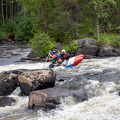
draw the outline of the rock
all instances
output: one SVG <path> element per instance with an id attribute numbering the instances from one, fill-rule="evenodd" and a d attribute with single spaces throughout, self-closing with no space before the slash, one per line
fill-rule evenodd
<path id="1" fill-rule="evenodd" d="M 12 52 L 12 51 L 8 52 L 5 52 L 5 54 L 10 54 L 8 55 L 15 56 L 20 55 L 20 54 Z"/>
<path id="2" fill-rule="evenodd" d="M 4 52 L 5 51 L 0 49 L 0 54 L 1 56 Z"/>
<path id="3" fill-rule="evenodd" d="M 18 77 L 20 88 L 23 94 L 28 95 L 31 91 L 43 89 L 51 87 L 54 87 L 55 82 L 56 78 L 56 76 L 53 71 L 54 70 L 48 69 L 42 69 L 38 70 L 33 70 L 25 72 L 18 76 Z"/>
<path id="4" fill-rule="evenodd" d="M 96 72 L 98 71 L 95 72 L 87 73 L 83 75 L 83 78 L 91 80 L 96 80 L 100 82 L 100 83 L 109 82 L 114 82 L 114 83 L 119 85 L 120 83 L 120 78 L 119 80 L 120 76 L 120 72 L 115 70 L 116 69 L 109 69 L 111 68 L 103 70 L 101 71 L 103 72 Z"/>
<path id="5" fill-rule="evenodd" d="M 65 97 L 70 95 L 70 91 L 67 89 L 60 88 L 54 87 L 55 88 L 50 88 L 42 90 L 34 91 L 29 94 L 29 98 L 28 107 L 34 109 L 38 107 L 47 109 L 51 109 L 55 108 L 57 104 L 60 104 L 60 97 Z"/>
<path id="6" fill-rule="evenodd" d="M 32 50 L 27 56 L 29 58 L 36 58 L 35 54 Z"/>
<path id="7" fill-rule="evenodd" d="M 26 58 L 21 58 L 21 61 L 28 60 L 34 61 L 37 62 L 35 61 L 41 62 L 45 62 L 46 60 L 46 58 L 44 57 L 37 57 L 33 51 L 32 49 L 31 51 L 27 56 Z"/>
<path id="8" fill-rule="evenodd" d="M 62 50 L 63 44 L 61 43 L 56 43 L 55 45 L 55 49 L 60 50 Z"/>
<path id="9" fill-rule="evenodd" d="M 43 109 L 48 110 L 56 108 L 56 106 L 60 104 L 61 103 L 60 100 L 62 96 L 62 98 L 70 96 L 74 98 L 75 100 L 76 98 L 76 101 L 80 102 L 85 100 L 87 99 L 86 96 L 85 91 L 84 89 L 78 90 L 72 90 L 60 87 L 56 87 L 58 86 L 55 87 L 42 90 L 34 91 L 29 94 L 29 97 L 28 108 L 33 109 L 35 109 L 39 107 L 40 108 L 45 108 Z"/>
<path id="10" fill-rule="evenodd" d="M 11 106 L 13 102 L 14 104 L 15 100 L 13 98 L 2 96 L 0 96 L 0 107 Z"/>
<path id="11" fill-rule="evenodd" d="M 116 53 L 117 53 L 119 57 L 120 55 L 120 46 L 118 47 L 116 47 L 114 48 Z"/>
<path id="12" fill-rule="evenodd" d="M 21 71 L 17 70 L 12 70 L 14 71 L 10 71 L 6 72 L 8 71 L 2 72 L 0 74 L 0 95 L 10 95 L 16 88 L 17 86 L 18 88 L 18 75 L 21 74 Z"/>
<path id="13" fill-rule="evenodd" d="M 77 54 L 81 54 L 87 55 L 96 56 L 98 48 L 98 44 L 94 39 L 88 38 L 84 38 L 86 39 L 82 39 L 76 40 L 80 46 L 80 49 L 79 47 L 80 50 L 77 50 Z M 78 52 L 80 51 L 80 53 Z"/>
<path id="14" fill-rule="evenodd" d="M 11 34 L 7 36 L 7 40 L 15 40 L 15 36 L 12 34 Z"/>
<path id="15" fill-rule="evenodd" d="M 115 51 L 118 49 L 115 50 L 112 45 L 103 45 L 100 49 L 99 54 L 97 54 L 101 57 L 114 56 L 118 56 L 119 55 L 118 52 L 120 53 L 120 51 Z"/>

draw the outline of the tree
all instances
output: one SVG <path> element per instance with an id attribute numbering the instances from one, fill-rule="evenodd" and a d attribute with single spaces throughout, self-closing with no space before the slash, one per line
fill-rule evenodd
<path id="1" fill-rule="evenodd" d="M 4 5 L 3 0 L 1 0 L 1 11 L 3 24 L 5 23 L 4 12 L 4 6 L 3 8 Z"/>
<path id="2" fill-rule="evenodd" d="M 34 35 L 33 39 L 30 40 L 31 46 L 36 56 L 41 57 L 46 57 L 44 56 L 48 55 L 49 51 L 53 49 L 54 47 L 54 43 L 55 43 L 53 39 L 52 38 L 51 39 L 49 35 L 44 32 L 39 31 L 39 32 Z"/>
<path id="3" fill-rule="evenodd" d="M 97 27 L 98 40 L 100 40 L 100 28 L 102 28 L 103 26 L 103 29 L 105 24 L 105 28 L 107 24 L 108 26 L 108 21 L 109 13 L 111 12 L 109 12 L 114 6 L 115 8 L 117 4 L 116 4 L 115 0 L 92 0 L 88 3 L 94 5 L 95 12 L 96 16 L 96 29 Z"/>

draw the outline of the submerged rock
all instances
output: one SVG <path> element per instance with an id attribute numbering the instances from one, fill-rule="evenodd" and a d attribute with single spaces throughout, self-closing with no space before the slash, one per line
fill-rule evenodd
<path id="1" fill-rule="evenodd" d="M 14 104 L 15 100 L 13 98 L 2 96 L 0 96 L 0 107 L 11 106 L 13 102 Z"/>

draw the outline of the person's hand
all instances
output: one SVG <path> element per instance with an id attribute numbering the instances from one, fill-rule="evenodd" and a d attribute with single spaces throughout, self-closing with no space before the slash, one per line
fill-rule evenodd
<path id="1" fill-rule="evenodd" d="M 52 60 L 52 58 L 47 58 L 47 60 Z"/>

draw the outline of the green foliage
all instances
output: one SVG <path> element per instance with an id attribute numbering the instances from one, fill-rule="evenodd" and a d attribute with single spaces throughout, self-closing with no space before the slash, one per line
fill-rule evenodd
<path id="1" fill-rule="evenodd" d="M 28 40 L 32 38 L 33 37 L 33 33 L 34 23 L 33 17 L 28 14 L 25 16 L 18 16 L 16 19 L 15 28 L 14 32 L 15 36 L 16 39 L 23 40 Z"/>
<path id="2" fill-rule="evenodd" d="M 14 25 L 15 27 L 14 20 L 10 19 L 7 19 L 5 24 L 0 24 L 1 27 L 0 32 L 0 39 L 3 38 L 1 39 L 5 39 L 8 34 L 13 34 L 14 30 Z"/>
<path id="3" fill-rule="evenodd" d="M 34 52 L 36 56 L 42 57 L 46 57 L 44 56 L 48 55 L 49 51 L 54 48 L 54 43 L 55 43 L 52 38 L 49 38 L 51 37 L 47 34 L 43 32 L 39 32 L 35 34 L 33 38 L 33 39 L 30 40 L 30 43 Z"/>
<path id="4" fill-rule="evenodd" d="M 0 39 L 5 39 L 6 37 L 6 32 L 2 29 L 0 29 Z"/>
<path id="5" fill-rule="evenodd" d="M 120 35 L 119 34 L 107 33 L 102 33 L 100 37 L 100 40 L 98 41 L 100 46 L 106 44 L 110 44 L 114 46 L 120 46 Z M 95 38 L 95 37 L 94 36 L 94 38 Z"/>
<path id="6" fill-rule="evenodd" d="M 15 23 L 13 19 L 7 19 L 5 26 L 4 24 L 4 29 L 5 29 L 7 33 L 13 33 L 13 31 L 14 33 Z"/>
<path id="7" fill-rule="evenodd" d="M 110 16 L 113 10 L 117 10 L 117 4 L 115 0 L 103 0 L 105 1 L 101 0 L 90 0 L 89 4 L 93 4 L 91 5 L 94 6 L 95 10 L 94 8 L 95 12 L 94 10 L 94 15 L 95 13 L 99 21 L 99 23 L 101 26 L 100 25 L 101 28 L 108 27 L 109 27 L 110 21 L 109 22 L 110 17 L 113 17 L 111 16 Z"/>
<path id="8" fill-rule="evenodd" d="M 119 17 L 118 13 L 119 13 L 120 0 L 15 0 L 9 1 L 7 0 L 7 4 L 4 4 L 4 8 L 1 7 L 0 15 L 1 19 L 0 24 L 0 29 L 1 27 L 3 32 L 4 31 L 10 34 L 12 33 L 14 34 L 16 39 L 23 40 L 28 40 L 33 38 L 33 34 L 37 31 L 43 31 L 53 38 L 57 42 L 63 43 L 67 43 L 73 40 L 87 37 L 91 37 L 89 33 L 91 33 L 95 34 L 96 32 L 100 33 L 100 30 L 104 30 L 105 28 L 109 28 L 118 27 L 120 24 Z M 3 10 L 4 12 L 1 11 Z M 4 18 L 4 23 L 3 21 Z"/>
<path id="9" fill-rule="evenodd" d="M 78 47 L 80 47 L 77 41 L 72 41 L 68 44 L 65 44 L 62 49 L 64 49 L 68 52 L 71 52 L 77 50 Z"/>

